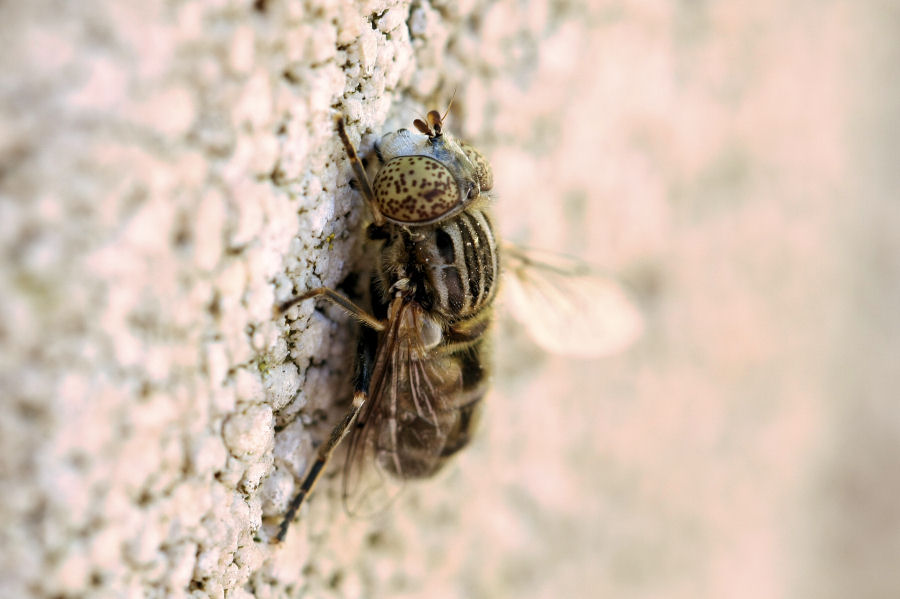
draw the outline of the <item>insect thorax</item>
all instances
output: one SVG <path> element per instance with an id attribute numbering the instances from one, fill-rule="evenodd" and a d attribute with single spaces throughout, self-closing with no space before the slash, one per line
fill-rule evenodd
<path id="1" fill-rule="evenodd" d="M 411 228 L 388 224 L 378 272 L 383 291 L 390 290 L 400 279 L 408 279 L 416 301 L 444 321 L 450 323 L 471 318 L 490 306 L 495 295 L 499 276 L 499 260 L 496 242 L 489 215 L 485 209 L 470 208 L 435 225 Z"/>

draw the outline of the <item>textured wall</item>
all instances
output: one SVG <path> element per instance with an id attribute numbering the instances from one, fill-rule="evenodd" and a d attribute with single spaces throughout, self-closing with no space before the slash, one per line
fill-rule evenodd
<path id="1" fill-rule="evenodd" d="M 900 222 L 896 200 L 900 88 L 894 76 L 900 16 L 893 4 L 840 2 L 363 2 L 37 2 L 0 4 L 0 390 L 0 595 L 48 597 L 340 597 L 893 597 L 900 591 L 894 560 L 900 547 L 897 465 L 900 429 L 895 403 L 900 361 Z M 479 439 L 446 473 L 407 492 L 381 520 L 350 521 L 336 502 L 337 480 L 326 478 L 280 548 L 264 544 L 309 457 L 346 398 L 353 325 L 335 309 L 304 304 L 279 323 L 270 316 L 272 304 L 298 290 L 341 283 L 362 261 L 357 233 L 364 217 L 329 116 L 339 109 L 364 152 L 379 133 L 407 125 L 427 108 L 442 108 L 456 91 L 449 127 L 476 143 L 493 160 L 501 228 L 518 241 L 584 256 L 626 278 L 638 292 L 649 321 L 647 335 L 626 354 L 596 362 L 570 362 L 540 354 L 507 319 L 499 322 L 496 386 Z"/>

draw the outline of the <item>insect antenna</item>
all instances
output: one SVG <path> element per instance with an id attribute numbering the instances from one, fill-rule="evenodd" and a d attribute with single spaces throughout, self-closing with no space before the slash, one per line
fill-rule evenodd
<path id="1" fill-rule="evenodd" d="M 457 88 L 454 88 L 444 114 L 440 118 L 441 123 L 443 123 L 450 111 L 454 101 L 457 90 Z"/>
<path id="2" fill-rule="evenodd" d="M 432 110 L 428 112 L 424 120 L 419 118 L 415 119 L 413 123 L 417 130 L 433 139 L 441 136 L 443 124 L 452 106 L 456 92 L 455 88 L 443 116 L 436 110 Z"/>
<path id="3" fill-rule="evenodd" d="M 417 118 L 412 122 L 418 131 L 430 137 L 435 137 L 436 135 L 432 130 L 430 126 L 422 119 Z M 430 120 L 427 116 L 425 120 Z"/>

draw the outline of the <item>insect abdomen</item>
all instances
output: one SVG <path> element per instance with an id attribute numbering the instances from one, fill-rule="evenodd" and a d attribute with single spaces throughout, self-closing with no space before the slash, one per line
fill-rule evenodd
<path id="1" fill-rule="evenodd" d="M 489 359 L 487 347 L 486 331 L 482 329 L 478 334 L 478 337 L 466 346 L 462 346 L 448 358 L 456 361 L 460 365 L 461 377 L 456 404 L 459 413 L 453 429 L 449 434 L 441 455 L 441 465 L 468 444 L 477 425 L 482 406 L 482 400 L 488 390 L 488 377 Z M 482 319 L 486 325 L 490 323 L 490 317 Z"/>

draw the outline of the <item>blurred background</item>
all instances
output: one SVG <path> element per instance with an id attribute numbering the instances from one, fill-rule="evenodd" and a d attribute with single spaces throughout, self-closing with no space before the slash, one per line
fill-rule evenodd
<path id="1" fill-rule="evenodd" d="M 526 342 L 510 347 L 515 325 L 500 327 L 498 393 L 490 402 L 484 438 L 461 462 L 468 485 L 463 529 L 481 531 L 484 542 L 460 541 L 461 559 L 480 581 L 503 579 L 479 596 L 602 597 L 890 597 L 900 594 L 900 579 L 892 565 L 900 549 L 900 510 L 897 506 L 900 416 L 895 404 L 900 376 L 900 175 L 897 166 L 900 87 L 894 77 L 900 12 L 888 3 L 594 3 L 544 38 L 533 54 L 521 47 L 519 78 L 466 85 L 463 132 L 484 142 L 494 164 L 501 224 L 514 240 L 579 255 L 617 274 L 636 291 L 648 320 L 646 335 L 619 357 L 590 362 L 544 356 Z M 515 20 L 516 8 L 494 8 L 498 28 Z M 491 114 L 488 123 L 469 116 Z"/>
<path id="2" fill-rule="evenodd" d="M 0 5 L 0 241 L 2 245 L 0 319 L 0 515 L 3 519 L 0 589 L 3 596 L 620 597 L 900 597 L 900 474 L 900 202 L 900 7 L 893 2 L 675 2 L 178 2 L 129 6 L 99 0 L 74 7 L 45 2 Z M 356 232 L 363 219 L 344 158 L 331 130 L 331 110 L 342 110 L 361 149 L 428 109 L 444 107 L 456 91 L 447 128 L 474 143 L 493 163 L 499 227 L 510 240 L 583 258 L 624 281 L 646 317 L 646 332 L 630 349 L 593 362 L 546 355 L 505 315 L 496 327 L 495 389 L 474 445 L 435 480 L 410 488 L 383 519 L 356 523 L 340 514 L 338 479 L 326 479 L 281 549 L 259 542 L 262 522 L 273 522 L 320 432 L 310 415 L 337 417 L 334 400 L 345 388 L 352 327 L 338 312 L 308 310 L 289 327 L 269 321 L 270 305 L 290 290 L 338 283 L 363 263 Z M 302 427 L 280 431 L 299 411 Z"/>

